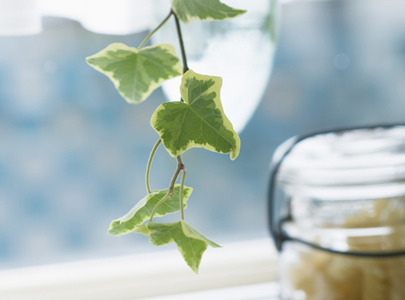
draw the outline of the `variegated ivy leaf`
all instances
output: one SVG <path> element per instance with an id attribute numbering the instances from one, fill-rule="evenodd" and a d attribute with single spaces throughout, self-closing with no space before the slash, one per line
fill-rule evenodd
<path id="1" fill-rule="evenodd" d="M 166 80 L 173 78 L 182 74 L 182 67 L 173 46 L 166 44 L 157 45 L 140 49 L 132 48 L 120 43 L 114 43 L 98 53 L 86 59 L 90 66 L 109 77 L 121 95 L 127 102 L 137 104 L 143 101 L 157 88 Z"/>
<path id="2" fill-rule="evenodd" d="M 159 246 L 174 242 L 189 267 L 196 273 L 198 273 L 199 266 L 203 255 L 209 244 L 213 247 L 220 247 L 220 246 L 207 238 L 188 224 L 182 220 L 174 223 L 156 223 L 154 222 L 148 223 L 140 227 L 137 231 L 150 236 L 150 242 L 154 245 Z"/>
<path id="3" fill-rule="evenodd" d="M 194 20 L 222 20 L 236 17 L 245 13 L 245 10 L 236 9 L 228 6 L 218 0 L 171 0 L 173 10 L 176 14 L 178 18 L 186 24 L 188 24 Z"/>
<path id="4" fill-rule="evenodd" d="M 141 200 L 124 216 L 111 222 L 110 227 L 107 234 L 119 236 L 131 232 L 150 218 L 152 211 L 156 205 L 167 193 L 169 189 L 154 191 Z M 176 183 L 172 199 L 167 199 L 159 206 L 154 215 L 156 218 L 167 214 L 174 213 L 180 210 L 180 201 L 179 197 L 180 191 L 180 185 Z M 183 195 L 184 203 L 184 207 L 186 207 L 186 203 L 193 190 L 192 188 L 184 186 Z"/>
<path id="5" fill-rule="evenodd" d="M 219 77 L 201 75 L 190 70 L 183 75 L 180 91 L 185 102 L 174 102 L 164 103 L 159 106 L 152 115 L 151 124 L 154 129 L 158 132 L 164 145 L 170 154 L 175 157 L 181 154 L 188 149 L 194 147 L 202 147 L 209 150 L 221 153 L 227 153 L 231 152 L 230 156 L 233 161 L 238 156 L 240 149 L 240 140 L 231 123 L 225 115 L 222 106 L 220 99 L 220 89 L 222 85 L 222 79 Z"/>

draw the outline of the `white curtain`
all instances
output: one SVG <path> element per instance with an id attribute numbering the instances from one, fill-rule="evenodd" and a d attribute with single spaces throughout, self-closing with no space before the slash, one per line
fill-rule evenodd
<path id="1" fill-rule="evenodd" d="M 84 28 L 98 33 L 120 35 L 128 34 L 150 29 L 151 25 L 153 21 L 152 17 L 151 0 L 0 0 L 0 35 L 27 35 L 40 33 L 42 28 L 41 23 L 42 16 L 53 16 L 69 18 L 80 22 Z"/>

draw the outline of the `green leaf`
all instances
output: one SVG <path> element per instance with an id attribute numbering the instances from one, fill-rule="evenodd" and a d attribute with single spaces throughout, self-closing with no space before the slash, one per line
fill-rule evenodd
<path id="1" fill-rule="evenodd" d="M 143 48 L 139 50 L 120 43 L 114 43 L 98 53 L 92 56 L 86 58 L 88 64 L 98 71 L 109 77 L 121 95 L 127 102 L 137 104 L 143 101 L 157 88 L 166 80 L 173 78 L 182 74 L 182 67 L 172 45 L 164 44 Z"/>
<path id="2" fill-rule="evenodd" d="M 111 223 L 107 233 L 116 236 L 125 234 L 131 232 L 150 218 L 152 211 L 156 205 L 167 193 L 169 189 L 154 191 L 140 201 L 124 216 L 116 220 Z M 163 216 L 167 214 L 174 213 L 180 210 L 180 201 L 179 197 L 180 191 L 180 185 L 176 183 L 173 197 L 164 201 L 157 209 L 154 216 L 157 217 Z M 184 204 L 186 203 L 193 190 L 192 188 L 184 186 L 183 194 Z M 183 206 L 186 207 L 186 204 Z"/>
<path id="3" fill-rule="evenodd" d="M 161 104 L 155 111 L 152 116 L 151 125 L 159 134 L 165 147 L 172 156 L 176 157 L 192 147 L 202 147 L 209 150 L 221 153 L 227 153 L 231 152 L 230 156 L 233 161 L 238 156 L 240 149 L 240 140 L 231 123 L 225 115 L 222 106 L 220 99 L 220 89 L 222 85 L 222 79 L 219 77 L 201 75 L 190 70 L 184 74 L 180 89 L 182 97 L 185 102 L 171 102 Z"/>
<path id="4" fill-rule="evenodd" d="M 149 236 L 151 232 L 148 228 L 148 226 L 146 226 L 150 223 L 146 223 L 145 225 L 139 225 L 139 226 L 134 228 L 132 231 L 132 232 L 137 233 L 141 233 L 147 236 Z"/>
<path id="5" fill-rule="evenodd" d="M 213 247 L 220 247 L 220 246 L 207 238 L 188 224 L 182 220 L 174 223 L 159 223 L 151 222 L 143 226 L 148 228 L 141 229 L 142 233 L 150 236 L 150 242 L 154 245 L 159 246 L 174 242 L 189 267 L 197 274 L 202 256 L 209 245 Z"/>
<path id="6" fill-rule="evenodd" d="M 194 20 L 222 20 L 236 17 L 245 13 L 247 11 L 243 10 L 235 9 L 226 5 L 218 0 L 171 0 L 173 10 L 177 16 L 180 20 L 187 24 Z"/>

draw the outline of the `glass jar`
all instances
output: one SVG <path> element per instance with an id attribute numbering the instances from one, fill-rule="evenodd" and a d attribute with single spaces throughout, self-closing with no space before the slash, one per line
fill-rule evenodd
<path id="1" fill-rule="evenodd" d="M 232 123 L 236 132 L 240 133 L 249 121 L 264 95 L 271 74 L 278 35 L 280 7 L 278 0 L 256 0 L 252 1 L 240 0 L 221 0 L 226 4 L 235 8 L 247 10 L 245 14 L 236 18 L 219 21 L 192 22 L 188 25 L 183 27 L 183 37 L 188 60 L 188 67 L 196 72 L 208 75 L 219 76 L 223 78 L 223 85 L 221 89 L 221 101 L 225 113 Z M 168 43 L 174 46 L 179 56 L 180 52 L 177 34 L 174 22 L 167 22 L 153 37 L 154 43 Z M 180 90 L 181 76 L 164 82 L 162 88 L 169 101 L 178 101 L 180 97 Z M 154 11 L 159 22 L 165 17 L 170 9 L 170 2 L 166 0 L 154 1 Z"/>
<path id="2" fill-rule="evenodd" d="M 332 131 L 290 140 L 278 148 L 273 159 L 271 187 L 269 201 L 271 230 L 277 247 L 280 252 L 280 271 L 281 299 L 296 300 L 331 300 L 335 299 L 350 300 L 396 300 L 405 299 L 405 126 L 381 126 L 379 127 Z M 276 196 L 283 201 L 275 201 Z"/>

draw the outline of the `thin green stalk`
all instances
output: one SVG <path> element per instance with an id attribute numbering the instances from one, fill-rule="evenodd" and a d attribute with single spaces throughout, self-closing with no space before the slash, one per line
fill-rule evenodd
<path id="1" fill-rule="evenodd" d="M 171 16 L 173 13 L 173 11 L 171 10 L 167 17 L 153 30 L 148 34 L 148 35 L 142 42 L 139 46 L 138 49 L 139 51 L 142 48 L 155 32 L 161 28 L 167 21 Z"/>
<path id="2" fill-rule="evenodd" d="M 187 60 L 184 43 L 182 35 L 180 23 L 178 18 L 174 13 L 175 22 L 179 41 L 180 45 L 181 52 L 183 64 L 183 74 L 187 72 L 189 69 L 188 65 Z M 180 154 L 177 158 L 178 166 L 177 170 L 178 169 L 182 170 L 182 174 L 180 190 L 180 202 L 181 216 L 181 220 L 184 220 L 184 204 L 183 197 L 184 183 L 186 174 L 186 170 Z M 183 102 L 184 102 L 183 98 L 179 99 Z"/>
<path id="3" fill-rule="evenodd" d="M 180 188 L 180 202 L 181 216 L 181 220 L 184 220 L 184 208 L 183 195 L 184 183 L 186 175 L 186 172 L 185 167 L 182 171 L 181 185 Z"/>
<path id="4" fill-rule="evenodd" d="M 180 154 L 179 156 L 176 157 L 176 159 L 178 163 L 178 165 L 182 166 L 180 167 L 184 167 L 184 165 Z"/>
<path id="5" fill-rule="evenodd" d="M 180 24 L 178 19 L 176 15 L 174 14 L 176 26 L 178 36 L 181 50 L 183 65 L 183 73 L 187 72 L 189 70 L 188 66 L 187 61 L 184 44 L 181 29 Z"/>
<path id="6" fill-rule="evenodd" d="M 153 210 L 150 218 L 150 222 L 152 222 L 154 215 L 159 206 L 169 197 L 169 191 L 155 206 Z"/>
<path id="7" fill-rule="evenodd" d="M 167 198 L 172 198 L 174 193 L 174 189 L 175 183 L 181 170 L 185 170 L 184 164 L 183 164 L 180 156 L 178 156 L 177 159 L 178 162 L 176 170 L 173 176 L 170 184 L 169 189 L 167 193 L 155 206 L 153 210 L 150 218 L 150 222 L 152 222 L 154 215 L 157 209 L 163 202 L 167 200 Z M 182 192 L 181 190 L 181 194 L 182 196 Z"/>
<path id="8" fill-rule="evenodd" d="M 153 148 L 149 157 L 148 164 L 147 163 L 146 178 L 146 186 L 148 194 L 152 193 L 151 192 L 149 180 L 150 171 L 153 158 L 157 149 L 161 143 L 161 139 L 159 139 L 155 144 Z"/>
<path id="9" fill-rule="evenodd" d="M 184 168 L 184 164 L 181 161 L 181 159 L 178 155 L 177 160 L 178 161 L 176 170 L 172 178 L 169 188 L 169 198 L 171 199 L 174 193 L 174 189 L 175 183 L 181 170 Z M 179 160 L 179 158 L 180 159 L 180 163 Z"/>

